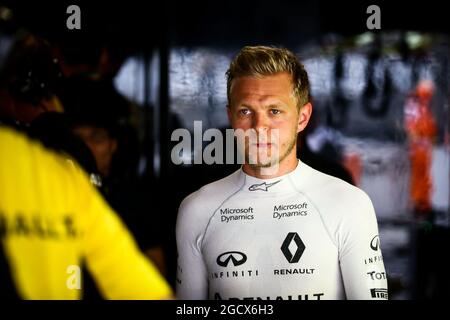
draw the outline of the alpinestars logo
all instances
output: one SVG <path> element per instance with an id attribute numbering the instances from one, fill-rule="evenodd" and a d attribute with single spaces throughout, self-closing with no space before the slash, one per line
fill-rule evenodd
<path id="1" fill-rule="evenodd" d="M 223 267 L 227 267 L 231 261 L 233 266 L 238 266 L 243 264 L 247 261 L 247 257 L 244 253 L 236 251 L 229 251 L 231 252 L 226 252 L 218 256 L 216 261 L 218 265 Z"/>
<path id="2" fill-rule="evenodd" d="M 294 232 L 290 232 L 286 237 L 281 247 L 281 250 L 289 263 L 297 263 L 300 259 L 305 249 L 305 246 L 298 233 Z M 293 254 L 289 248 L 292 242 L 294 242 L 297 248 L 296 249 L 294 253 Z"/>
<path id="3" fill-rule="evenodd" d="M 268 192 L 268 188 L 269 188 L 276 184 L 280 182 L 282 180 L 279 180 L 272 183 L 267 184 L 266 182 L 260 183 L 262 184 L 256 184 L 252 185 L 247 189 L 250 191 L 255 191 L 259 190 Z"/>

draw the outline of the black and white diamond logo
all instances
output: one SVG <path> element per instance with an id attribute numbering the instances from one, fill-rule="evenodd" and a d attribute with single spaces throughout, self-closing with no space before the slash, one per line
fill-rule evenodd
<path id="1" fill-rule="evenodd" d="M 298 233 L 294 232 L 290 232 L 286 237 L 281 247 L 281 250 L 289 263 L 297 263 L 300 259 L 305 249 L 305 246 Z M 296 248 L 292 254 L 290 246 L 295 246 Z"/>

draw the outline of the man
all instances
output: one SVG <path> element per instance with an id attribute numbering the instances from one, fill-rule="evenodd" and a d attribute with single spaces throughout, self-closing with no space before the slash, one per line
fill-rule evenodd
<path id="1" fill-rule="evenodd" d="M 258 46 L 243 48 L 233 60 L 227 73 L 228 115 L 233 129 L 256 131 L 257 142 L 247 139 L 245 145 L 245 162 L 240 170 L 225 178 L 207 185 L 186 198 L 180 206 L 177 223 L 178 269 L 177 296 L 182 299 L 256 299 L 311 300 L 334 299 L 387 299 L 387 281 L 380 249 L 376 216 L 370 199 L 363 191 L 341 180 L 316 171 L 296 158 L 297 134 L 305 129 L 312 112 L 307 73 L 294 54 L 285 49 Z"/>
<path id="2" fill-rule="evenodd" d="M 0 125 L 0 230 L 0 296 L 28 299 L 78 299 L 82 297 L 83 283 L 81 267 L 85 264 L 95 280 L 103 297 L 110 299 L 166 299 L 171 297 L 171 288 L 155 268 L 138 249 L 134 240 L 120 219 L 107 205 L 75 162 L 43 148 L 41 144 L 32 140 L 10 128 Z"/>

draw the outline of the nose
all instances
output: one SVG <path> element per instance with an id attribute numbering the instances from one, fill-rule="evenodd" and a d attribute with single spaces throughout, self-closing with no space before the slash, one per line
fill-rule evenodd
<path id="1" fill-rule="evenodd" d="M 270 126 L 269 119 L 267 115 L 263 112 L 256 112 L 253 121 L 253 128 L 258 132 L 263 132 L 268 130 Z"/>

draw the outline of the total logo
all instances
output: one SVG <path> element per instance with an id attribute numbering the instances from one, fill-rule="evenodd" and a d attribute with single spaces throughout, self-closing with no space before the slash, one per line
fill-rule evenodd
<path id="1" fill-rule="evenodd" d="M 225 270 L 221 269 L 220 271 L 215 272 L 211 272 L 210 279 L 236 278 L 241 277 L 253 277 L 259 275 L 259 269 L 241 269 L 235 268 L 244 265 L 247 261 L 247 256 L 245 253 L 238 251 L 228 251 L 219 255 L 216 259 L 217 265 L 223 268 L 227 268 Z"/>
<path id="2" fill-rule="evenodd" d="M 383 280 L 387 278 L 385 272 L 381 272 L 371 271 L 372 272 L 367 272 L 367 273 L 371 278 L 371 280 Z"/>

